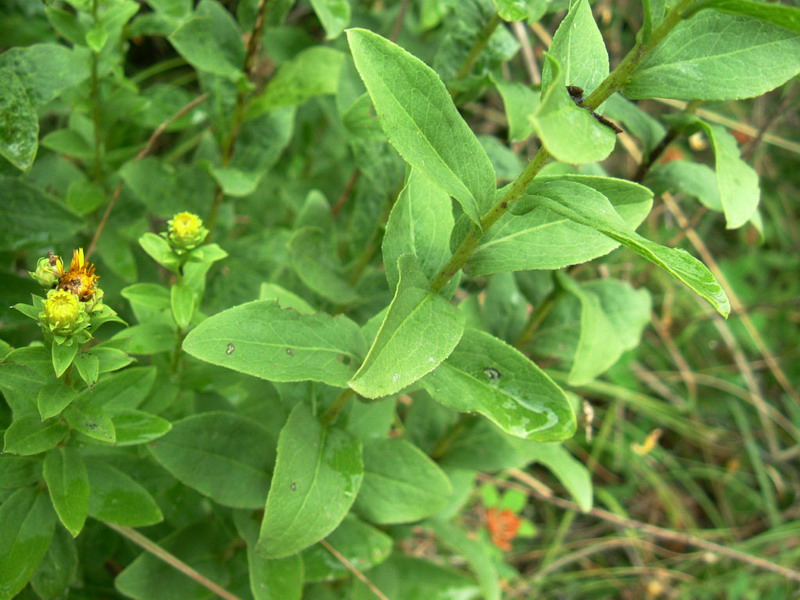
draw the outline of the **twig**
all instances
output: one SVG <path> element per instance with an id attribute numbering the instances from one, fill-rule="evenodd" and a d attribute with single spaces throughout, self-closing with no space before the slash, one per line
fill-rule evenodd
<path id="1" fill-rule="evenodd" d="M 679 532 L 620 516 L 600 508 L 592 508 L 586 513 L 592 516 L 621 527 L 631 528 L 643 533 L 662 539 L 703 549 L 761 569 L 775 573 L 793 581 L 800 582 L 800 572 L 785 567 L 763 558 L 744 553 L 701 538 L 691 534 Z M 495 484 L 506 487 L 514 487 L 536 498 L 565 510 L 582 512 L 580 508 L 576 503 L 551 495 L 547 495 L 529 486 L 516 486 L 512 483 L 496 480 Z M 509 469 L 507 473 L 525 483 L 525 473 L 517 469 Z"/>
<path id="2" fill-rule="evenodd" d="M 667 207 L 676 218 L 680 227 L 685 229 L 687 238 L 696 249 L 719 282 L 729 297 L 733 312 L 740 317 L 746 330 L 767 363 L 772 374 L 797 407 L 800 407 L 800 395 L 794 388 L 751 320 L 744 306 L 698 234 L 694 229 L 688 227 L 688 222 L 680 207 L 669 194 L 664 193 L 662 197 Z M 745 360 L 744 364 L 752 376 Z"/>
<path id="3" fill-rule="evenodd" d="M 194 99 L 158 126 L 150 136 L 145 146 L 136 156 L 133 160 L 133 162 L 139 161 L 150 153 L 153 149 L 157 140 L 171 124 L 178 120 L 193 109 L 207 98 L 209 94 L 204 94 Z M 117 186 L 89 245 L 86 254 L 87 261 L 91 256 L 95 249 L 100 236 L 118 199 L 122 189 L 123 181 L 120 181 Z"/>
<path id="4" fill-rule="evenodd" d="M 319 542 L 339 561 L 371 590 L 375 596 L 383 600 L 389 600 L 387 596 L 385 595 L 358 569 L 343 555 L 334 548 L 327 540 L 324 539 Z"/>
<path id="5" fill-rule="evenodd" d="M 248 40 L 244 65 L 244 72 L 249 75 L 253 67 L 256 56 L 260 47 L 260 39 L 263 31 L 267 9 L 268 0 L 259 0 L 256 22 L 249 39 Z"/>
<path id="6" fill-rule="evenodd" d="M 517 21 L 511 23 L 511 28 L 521 47 L 522 58 L 529 75 L 530 81 L 533 85 L 539 85 L 541 82 L 541 74 L 536 61 L 534 52 L 528 36 L 528 33 L 523 22 Z"/>
<path id="7" fill-rule="evenodd" d="M 158 558 L 215 594 L 226 600 L 242 600 L 239 597 L 229 592 L 212 581 L 151 540 L 129 527 L 117 525 L 112 523 L 104 522 L 105 525 L 114 530 L 157 558 Z"/>
<path id="8" fill-rule="evenodd" d="M 403 27 L 406 13 L 410 2 L 410 0 L 402 0 L 397 16 L 392 28 L 389 39 L 393 42 L 397 42 L 398 39 Z"/>
<path id="9" fill-rule="evenodd" d="M 696 114 L 706 120 L 721 124 L 729 128 L 746 134 L 752 137 L 758 136 L 758 130 L 754 127 L 705 109 L 698 109 Z M 763 141 L 796 153 L 800 153 L 800 143 L 778 136 L 771 134 L 763 134 Z M 664 99 L 657 99 L 658 102 L 674 107 L 683 109 L 687 106 L 687 102 L 678 100 Z"/>

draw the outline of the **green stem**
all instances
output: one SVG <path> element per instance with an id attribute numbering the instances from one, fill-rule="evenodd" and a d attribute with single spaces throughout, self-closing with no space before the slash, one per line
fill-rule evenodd
<path id="1" fill-rule="evenodd" d="M 525 328 L 517 339 L 514 345 L 516 348 L 521 349 L 531 340 L 544 319 L 549 313 L 553 306 L 557 295 L 557 291 L 553 289 L 540 304 L 531 314 L 530 318 Z"/>
<path id="2" fill-rule="evenodd" d="M 452 277 L 466 264 L 479 243 L 484 233 L 506 213 L 510 205 L 522 195 L 550 158 L 550 153 L 542 146 L 523 172 L 512 184 L 500 200 L 481 218 L 480 225 L 474 224 L 449 261 L 434 278 L 431 285 L 431 292 L 436 293 L 441 291 Z M 612 95 L 624 87 L 636 69 L 649 52 L 653 50 L 683 18 L 683 12 L 694 0 L 681 0 L 677 6 L 668 14 L 646 43 L 637 42 L 619 65 L 584 102 L 583 106 L 595 110 Z"/>
<path id="3" fill-rule="evenodd" d="M 232 158 L 235 146 L 245 119 L 247 105 L 251 95 L 251 90 L 244 86 L 241 86 L 238 93 L 230 130 L 222 146 L 221 166 L 225 167 L 229 165 Z M 260 0 L 256 21 L 248 42 L 243 68 L 245 74 L 250 80 L 256 55 L 260 45 L 260 39 L 263 31 L 269 0 Z M 214 232 L 217 222 L 220 207 L 224 197 L 223 190 L 218 186 L 206 223 L 210 239 Z"/>
<path id="4" fill-rule="evenodd" d="M 172 69 L 186 65 L 187 63 L 185 59 L 181 57 L 176 57 L 155 64 L 137 73 L 130 78 L 131 83 L 138 84 L 154 76 Z"/>
<path id="5" fill-rule="evenodd" d="M 91 109 L 94 132 L 94 162 L 92 178 L 97 183 L 100 179 L 101 174 L 102 156 L 101 121 L 99 78 L 98 67 L 98 57 L 96 52 L 92 51 L 91 62 Z M 96 25 L 98 20 L 97 16 L 98 4 L 98 0 L 93 0 L 91 9 L 93 24 Z"/>
<path id="6" fill-rule="evenodd" d="M 329 426 L 336 418 L 341 411 L 347 404 L 355 392 L 351 388 L 347 388 L 342 390 L 342 391 L 323 414 L 320 419 L 321 423 L 325 426 Z"/>
<path id="7" fill-rule="evenodd" d="M 482 28 L 464 60 L 461 67 L 455 77 L 455 80 L 460 80 L 466 77 L 472 70 L 477 59 L 486 46 L 489 40 L 501 21 L 499 14 L 495 13 L 489 21 Z"/>

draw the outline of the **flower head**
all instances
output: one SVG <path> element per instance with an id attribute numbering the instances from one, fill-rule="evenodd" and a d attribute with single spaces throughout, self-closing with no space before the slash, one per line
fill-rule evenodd
<path id="1" fill-rule="evenodd" d="M 50 251 L 47 257 L 41 257 L 37 262 L 37 266 L 36 270 L 29 273 L 43 288 L 53 288 L 58 281 L 57 262 L 61 260 Z"/>
<path id="2" fill-rule="evenodd" d="M 56 256 L 56 266 L 58 277 L 58 289 L 70 292 L 74 294 L 83 302 L 91 300 L 94 296 L 97 286 L 96 282 L 99 277 L 95 275 L 95 269 L 94 265 L 85 260 L 83 248 L 72 251 L 73 255 L 69 269 L 65 272 L 63 268 L 63 263 L 61 259 Z"/>
<path id="3" fill-rule="evenodd" d="M 191 250 L 203 242 L 208 234 L 208 230 L 203 226 L 203 222 L 197 215 L 187 212 L 180 212 L 168 221 L 168 239 L 176 249 L 185 250 Z"/>
<path id="4" fill-rule="evenodd" d="M 43 323 L 54 333 L 61 335 L 68 335 L 74 332 L 85 320 L 84 308 L 77 295 L 65 290 L 55 289 L 48 292 L 47 299 L 44 303 L 44 310 L 40 317 Z"/>

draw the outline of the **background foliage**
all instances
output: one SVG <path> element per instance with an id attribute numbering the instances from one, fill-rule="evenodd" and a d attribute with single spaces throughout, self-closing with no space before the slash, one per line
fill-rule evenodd
<path id="1" fill-rule="evenodd" d="M 748 0 L 621 1 L 503 0 L 238 0 L 0 0 L 0 259 L 0 379 L 3 452 L 0 456 L 0 598 L 309 598 L 791 598 L 800 585 L 798 532 L 798 281 L 797 76 L 800 71 L 800 8 Z M 84 248 L 101 277 L 102 303 L 85 307 L 82 335 L 52 333 L 42 288 L 27 275 L 49 251 L 68 261 L 73 248 Z M 182 211 L 201 216 L 207 229 L 182 237 L 176 224 Z"/>

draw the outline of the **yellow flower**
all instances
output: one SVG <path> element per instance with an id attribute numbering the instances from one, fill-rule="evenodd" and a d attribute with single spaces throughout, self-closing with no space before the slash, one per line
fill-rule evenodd
<path id="1" fill-rule="evenodd" d="M 93 298 L 97 286 L 96 282 L 99 277 L 95 275 L 95 266 L 85 260 L 83 248 L 73 251 L 73 257 L 69 269 L 65 272 L 61 258 L 57 257 L 56 262 L 57 277 L 59 281 L 57 289 L 70 292 L 78 297 L 82 301 L 88 301 Z"/>
<path id="2" fill-rule="evenodd" d="M 197 215 L 187 212 L 182 212 L 175 215 L 172 219 L 168 221 L 168 228 L 169 239 L 175 248 L 189 250 L 202 243 L 208 234 L 208 230 L 203 226 L 203 222 Z"/>
<path id="3" fill-rule="evenodd" d="M 81 315 L 83 311 L 78 296 L 68 291 L 62 290 L 50 290 L 47 295 L 47 299 L 44 304 L 44 310 L 42 317 L 53 332 L 61 334 L 69 334 L 81 320 Z"/>

